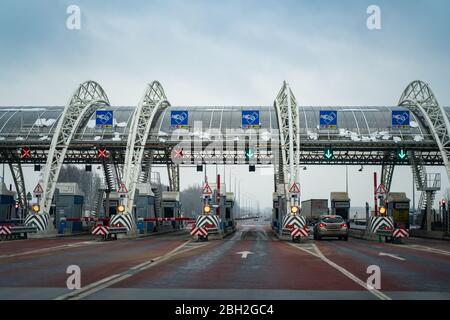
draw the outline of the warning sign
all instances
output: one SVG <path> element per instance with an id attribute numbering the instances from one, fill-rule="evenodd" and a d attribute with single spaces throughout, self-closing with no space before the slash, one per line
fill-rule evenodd
<path id="1" fill-rule="evenodd" d="M 42 187 L 40 183 L 38 183 L 34 189 L 33 192 L 36 195 L 44 194 L 42 193 L 44 192 Z"/>
<path id="2" fill-rule="evenodd" d="M 122 194 L 126 194 L 128 193 L 128 189 L 126 187 L 124 183 L 120 183 L 120 186 L 117 192 Z"/>
<path id="3" fill-rule="evenodd" d="M 387 194 L 387 190 L 383 184 L 380 184 L 376 190 L 376 194 Z"/>
<path id="4" fill-rule="evenodd" d="M 206 182 L 203 188 L 203 192 L 204 196 L 205 194 L 209 195 L 212 194 L 212 190 L 208 183 Z"/>
<path id="5" fill-rule="evenodd" d="M 289 191 L 289 193 L 299 194 L 300 193 L 300 189 L 299 184 L 294 182 L 290 188 Z"/>

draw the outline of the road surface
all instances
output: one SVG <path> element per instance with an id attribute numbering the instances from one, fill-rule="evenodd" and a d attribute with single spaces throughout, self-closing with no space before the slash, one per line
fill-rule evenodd
<path id="1" fill-rule="evenodd" d="M 185 231 L 136 239 L 101 242 L 90 236 L 80 236 L 71 238 L 20 240 L 0 243 L 0 299 L 233 299 L 450 299 L 450 242 L 410 239 L 407 244 L 400 245 L 373 242 L 351 238 L 347 241 L 331 240 L 316 241 L 310 240 L 297 244 L 278 240 L 265 222 L 254 220 L 240 223 L 236 232 L 225 239 L 202 242 L 192 241 Z M 69 276 L 66 272 L 69 265 L 79 266 L 81 273 L 81 290 L 69 290 L 66 283 Z M 369 266 L 380 267 L 380 289 L 368 287 L 367 282 L 373 271 L 368 273 Z"/>

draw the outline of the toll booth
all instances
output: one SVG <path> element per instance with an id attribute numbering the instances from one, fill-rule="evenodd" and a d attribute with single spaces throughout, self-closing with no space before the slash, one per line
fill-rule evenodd
<path id="1" fill-rule="evenodd" d="M 162 218 L 177 218 L 181 216 L 181 209 L 180 196 L 179 192 L 169 191 L 162 191 Z M 181 225 L 180 221 L 163 221 L 163 227 L 167 228 L 170 224 L 174 229 L 178 229 Z"/>
<path id="2" fill-rule="evenodd" d="M 331 214 L 337 215 L 341 216 L 344 220 L 348 221 L 350 218 L 350 198 L 348 197 L 348 193 L 344 192 L 331 192 L 330 196 L 331 206 Z"/>
<path id="3" fill-rule="evenodd" d="M 76 218 L 80 219 L 83 215 L 84 194 L 79 187 L 77 183 L 57 183 L 56 187 L 57 191 L 54 198 L 54 213 L 56 224 L 56 226 L 60 226 L 60 221 L 62 217 L 69 218 Z M 65 224 L 64 232 L 74 233 L 75 232 L 81 232 L 83 228 L 83 224 L 81 220 L 77 221 L 66 221 Z"/>
<path id="4" fill-rule="evenodd" d="M 3 181 L 1 182 L 0 183 L 0 220 L 1 222 L 6 221 L 10 221 L 11 219 L 20 218 L 18 215 L 19 213 L 19 209 L 15 210 L 15 196 L 16 192 L 9 190 L 8 189 Z"/>
<path id="5" fill-rule="evenodd" d="M 234 193 L 230 192 L 225 192 L 223 196 L 221 197 L 223 202 L 222 207 L 220 212 L 221 216 L 221 228 L 224 230 L 228 228 L 233 228 L 234 224 L 234 218 L 233 209 L 235 200 L 234 197 Z"/>
<path id="6" fill-rule="evenodd" d="M 387 207 L 387 215 L 393 217 L 394 225 L 395 228 L 404 229 L 409 229 L 410 225 L 409 218 L 410 203 L 410 199 L 406 197 L 406 193 L 400 192 L 388 192 L 386 203 Z"/>
<path id="7" fill-rule="evenodd" d="M 155 196 L 149 183 L 138 183 L 137 188 L 138 194 L 135 201 L 135 210 L 137 221 L 141 218 L 156 218 L 155 205 Z M 143 231 L 146 233 L 154 231 L 154 222 L 148 221 L 143 221 Z"/>

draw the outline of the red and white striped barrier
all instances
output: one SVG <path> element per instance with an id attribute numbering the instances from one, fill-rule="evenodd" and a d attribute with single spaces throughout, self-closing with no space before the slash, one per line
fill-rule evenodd
<path id="1" fill-rule="evenodd" d="M 95 226 L 92 232 L 93 235 L 98 235 L 105 236 L 109 234 L 109 228 L 106 226 L 100 225 L 96 225 L 98 226 Z"/>
<path id="2" fill-rule="evenodd" d="M 292 228 L 291 233 L 292 237 L 296 238 L 299 237 L 308 237 L 308 230 L 305 228 Z"/>
<path id="3" fill-rule="evenodd" d="M 409 237 L 409 230 L 403 229 L 395 229 L 393 233 L 393 235 L 396 239 L 397 238 Z"/>
<path id="4" fill-rule="evenodd" d="M 208 234 L 208 229 L 205 227 L 194 227 L 191 231 L 191 235 L 194 236 L 196 235 L 201 236 L 207 236 Z"/>
<path id="5" fill-rule="evenodd" d="M 0 226 L 0 235 L 11 235 L 11 227 L 9 226 Z"/>
<path id="6" fill-rule="evenodd" d="M 162 218 L 156 217 L 158 218 L 143 218 L 143 221 L 186 221 L 190 222 L 191 221 L 195 222 L 195 220 L 191 218 L 183 217 L 178 217 Z"/>
<path id="7" fill-rule="evenodd" d="M 88 217 L 83 217 L 79 218 L 63 218 L 67 221 L 109 221 L 110 219 L 111 218 L 106 218 Z"/>

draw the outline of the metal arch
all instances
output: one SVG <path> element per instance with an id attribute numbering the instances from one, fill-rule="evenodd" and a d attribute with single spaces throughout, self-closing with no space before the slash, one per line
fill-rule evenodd
<path id="1" fill-rule="evenodd" d="M 170 191 L 174 191 L 179 192 L 180 180 L 179 169 L 179 165 L 168 161 L 167 166 L 169 181 L 169 187 Z"/>
<path id="2" fill-rule="evenodd" d="M 393 177 L 395 166 L 394 164 L 383 164 L 382 167 L 381 183 L 385 186 L 386 189 L 389 193 L 391 186 Z"/>
<path id="3" fill-rule="evenodd" d="M 95 110 L 103 106 L 109 106 L 109 101 L 105 92 L 99 84 L 93 81 L 87 81 L 79 85 L 69 102 L 65 107 L 54 133 L 48 154 L 44 172 L 44 191 L 42 199 L 42 212 L 48 214 L 50 211 L 52 200 L 60 170 L 62 166 L 66 152 L 74 135 L 81 126 L 85 125 Z"/>
<path id="4" fill-rule="evenodd" d="M 410 110 L 429 127 L 438 146 L 444 163 L 449 181 L 450 181 L 450 122 L 443 108 L 439 104 L 428 84 L 417 80 L 409 84 L 401 95 L 398 105 L 406 107 Z"/>
<path id="5" fill-rule="evenodd" d="M 278 173 L 282 178 L 278 183 L 286 185 L 285 186 L 284 194 L 287 194 L 286 178 L 291 185 L 294 182 L 298 182 L 299 178 L 300 148 L 300 127 L 298 106 L 295 98 L 287 82 L 285 81 L 274 102 L 274 106 L 276 111 L 278 123 L 281 156 L 279 164 Z"/>
<path id="6" fill-rule="evenodd" d="M 24 215 L 25 217 L 28 211 L 28 208 L 26 196 L 26 191 L 24 178 L 21 163 L 11 163 L 10 161 L 9 165 L 15 186 L 17 192 L 18 198 L 21 208 L 23 208 Z"/>
<path id="7" fill-rule="evenodd" d="M 161 84 L 157 81 L 154 81 L 148 85 L 142 98 L 134 113 L 128 137 L 124 168 L 122 177 L 125 184 L 128 189 L 127 197 L 125 199 L 124 204 L 126 207 L 126 212 L 131 213 L 133 205 L 137 182 L 138 182 L 142 164 L 145 146 L 153 123 L 158 117 L 163 110 L 170 106 Z"/>

